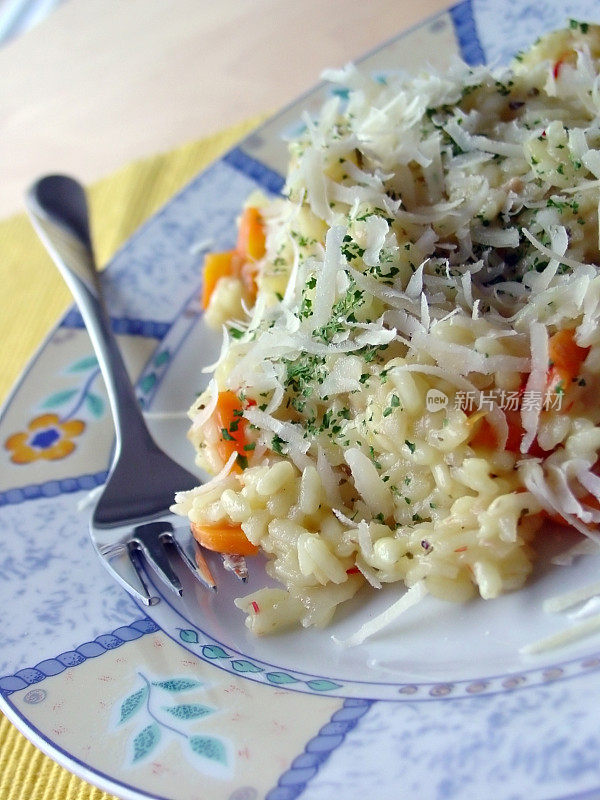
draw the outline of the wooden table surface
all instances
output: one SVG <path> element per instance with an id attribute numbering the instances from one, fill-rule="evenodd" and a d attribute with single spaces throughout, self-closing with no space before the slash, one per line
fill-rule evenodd
<path id="1" fill-rule="evenodd" d="M 446 0 L 272 0 L 68 0 L 40 24 L 0 49 L 0 218 L 21 210 L 23 191 L 35 176 L 50 171 L 67 171 L 87 182 L 100 178 L 133 159 L 157 153 L 216 132 L 245 118 L 276 110 L 316 83 L 323 68 L 340 66 L 449 5 Z"/>

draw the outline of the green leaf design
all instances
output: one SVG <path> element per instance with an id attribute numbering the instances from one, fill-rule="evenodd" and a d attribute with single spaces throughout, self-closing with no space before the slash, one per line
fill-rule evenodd
<path id="1" fill-rule="evenodd" d="M 75 362 L 68 367 L 67 372 L 71 373 L 88 371 L 90 369 L 98 366 L 98 362 L 96 356 L 90 355 L 79 360 Z"/>
<path id="2" fill-rule="evenodd" d="M 190 737 L 188 741 L 192 750 L 197 754 L 205 758 L 219 763 L 225 765 L 227 764 L 227 755 L 225 747 L 222 742 L 214 737 L 196 735 Z"/>
<path id="3" fill-rule="evenodd" d="M 94 417 L 98 418 L 103 415 L 104 409 L 104 403 L 103 399 L 94 393 L 90 392 L 86 396 L 85 400 L 87 408 Z"/>
<path id="4" fill-rule="evenodd" d="M 299 682 L 300 680 L 286 673 L 278 672 L 272 672 L 266 674 L 266 678 L 272 683 L 278 685 L 282 685 L 282 684 Z"/>
<path id="5" fill-rule="evenodd" d="M 308 686 L 315 691 L 329 691 L 329 690 L 341 688 L 341 685 L 329 680 L 323 679 L 316 679 L 312 680 L 306 681 L 307 686 Z"/>
<path id="6" fill-rule="evenodd" d="M 133 740 L 133 762 L 135 763 L 149 755 L 156 746 L 160 739 L 160 729 L 157 723 L 152 723 L 143 729 Z"/>
<path id="7" fill-rule="evenodd" d="M 225 650 L 219 646 L 215 645 L 205 645 L 202 649 L 202 654 L 206 657 L 212 659 L 225 658 L 229 658 L 229 654 Z"/>
<path id="8" fill-rule="evenodd" d="M 214 709 L 201 704 L 179 704 L 181 705 L 167 707 L 163 705 L 163 709 L 176 718 L 182 720 L 189 720 L 202 718 L 214 712 Z"/>
<path id="9" fill-rule="evenodd" d="M 187 643 L 194 644 L 198 643 L 199 639 L 198 635 L 195 630 L 187 629 L 180 629 L 179 635 L 181 640 Z"/>
<path id="10" fill-rule="evenodd" d="M 164 364 L 169 361 L 170 357 L 169 351 L 162 351 L 155 356 L 153 362 L 154 366 L 158 368 Z"/>
<path id="11" fill-rule="evenodd" d="M 64 405 L 67 402 L 73 398 L 77 393 L 78 389 L 70 389 L 57 392 L 48 397 L 41 405 L 41 408 L 52 408 Z"/>
<path id="12" fill-rule="evenodd" d="M 343 99 L 343 100 L 347 100 L 349 97 L 350 90 L 347 88 L 341 87 L 337 88 L 336 86 L 336 88 L 332 90 L 332 94 L 336 95 Z"/>
<path id="13" fill-rule="evenodd" d="M 181 678 L 177 679 L 170 679 L 163 681 L 156 681 L 152 682 L 154 686 L 156 686 L 170 692 L 175 693 L 188 690 L 202 686 L 202 683 L 194 679 L 188 678 Z"/>
<path id="14" fill-rule="evenodd" d="M 231 663 L 232 667 L 238 672 L 244 673 L 249 672 L 262 672 L 263 668 L 259 667 L 252 663 L 246 660 L 240 659 L 236 660 L 232 660 Z"/>
<path id="15" fill-rule="evenodd" d="M 155 373 L 151 372 L 142 378 L 140 382 L 140 387 L 141 391 L 145 393 L 151 390 L 157 381 L 157 377 Z"/>
<path id="16" fill-rule="evenodd" d="M 146 686 L 130 695 L 121 703 L 119 724 L 122 724 L 127 721 L 136 714 L 136 713 L 144 704 L 148 694 L 148 690 Z"/>

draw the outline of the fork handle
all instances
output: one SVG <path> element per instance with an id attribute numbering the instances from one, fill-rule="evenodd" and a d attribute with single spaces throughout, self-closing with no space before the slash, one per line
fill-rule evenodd
<path id="1" fill-rule="evenodd" d="M 33 226 L 48 250 L 67 284 L 81 313 L 92 342 L 106 386 L 116 431 L 115 460 L 129 439 L 138 446 L 146 440 L 151 440 L 122 356 L 113 333 L 104 301 L 92 247 L 87 201 L 83 187 L 73 178 L 61 175 L 49 175 L 32 184 L 26 196 L 26 204 Z"/>

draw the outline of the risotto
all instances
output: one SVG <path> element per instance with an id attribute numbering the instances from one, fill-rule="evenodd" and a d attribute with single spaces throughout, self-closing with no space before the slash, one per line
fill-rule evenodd
<path id="1" fill-rule="evenodd" d="M 289 625 L 326 626 L 338 607 L 364 586 L 368 591 L 396 582 L 399 598 L 376 628 L 427 594 L 461 603 L 478 594 L 486 600 L 521 587 L 532 569 L 534 535 L 549 520 L 569 525 L 596 541 L 600 512 L 600 277 L 599 256 L 600 148 L 600 28 L 573 20 L 565 29 L 547 35 L 501 72 L 457 62 L 443 74 L 369 76 L 353 66 L 325 74 L 334 89 L 317 118 L 305 117 L 303 131 L 292 144 L 284 197 L 250 196 L 240 218 L 235 249 L 206 256 L 202 296 L 209 325 L 224 328 L 223 348 L 207 388 L 190 408 L 190 436 L 200 465 L 215 476 L 209 483 L 177 495 L 173 509 L 189 518 L 195 539 L 209 549 L 246 556 L 265 553 L 268 573 L 278 584 L 236 600 L 254 634 L 267 634 Z M 374 628 L 357 632 L 358 642 Z"/>

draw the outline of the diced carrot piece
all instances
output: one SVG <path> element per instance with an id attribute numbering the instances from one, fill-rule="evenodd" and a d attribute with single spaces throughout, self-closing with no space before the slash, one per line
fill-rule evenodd
<path id="1" fill-rule="evenodd" d="M 569 329 L 557 331 L 549 340 L 549 365 L 547 387 L 547 393 L 559 393 L 563 394 L 567 391 L 573 380 L 578 374 L 583 363 L 589 352 L 590 347 L 581 347 L 575 342 L 574 330 Z"/>
<path id="2" fill-rule="evenodd" d="M 241 260 L 239 276 L 249 297 L 254 301 L 257 291 L 256 277 L 258 269 L 257 262 L 265 255 L 266 241 L 263 221 L 259 211 L 256 207 L 246 207 L 243 212 L 239 224 L 236 250 Z"/>
<path id="3" fill-rule="evenodd" d="M 259 211 L 256 207 L 245 207 L 241 216 L 239 224 L 236 250 L 245 260 L 256 261 L 263 257 L 265 253 L 265 234 L 263 221 Z"/>
<path id="4" fill-rule="evenodd" d="M 247 296 L 253 303 L 257 294 L 257 284 L 258 266 L 257 262 L 250 260 L 243 262 L 239 275 Z"/>
<path id="5" fill-rule="evenodd" d="M 240 220 L 236 248 L 232 250 L 207 254 L 204 259 L 203 274 L 202 307 L 206 310 L 219 280 L 225 277 L 232 277 L 239 278 L 242 282 L 247 295 L 254 300 L 256 293 L 256 275 L 257 271 L 256 262 L 265 255 L 265 238 L 264 225 L 259 210 L 254 207 L 247 207 L 243 212 Z"/>
<path id="6" fill-rule="evenodd" d="M 564 395 L 567 391 L 578 374 L 589 352 L 590 347 L 580 347 L 575 341 L 574 330 L 570 329 L 557 331 L 549 340 L 549 366 L 547 375 L 546 394 L 557 393 Z M 505 449 L 510 452 L 519 453 L 524 430 L 522 426 L 521 411 L 506 410 L 505 415 L 508 425 L 508 436 Z M 478 428 L 469 443 L 475 447 L 493 448 L 497 446 L 496 432 L 484 417 L 477 422 Z M 545 457 L 547 454 L 535 440 L 529 449 L 529 455 Z M 524 375 L 520 392 L 524 392 L 526 381 Z"/>
<path id="7" fill-rule="evenodd" d="M 522 423 L 521 411 L 509 411 L 504 412 L 508 426 L 508 435 L 505 450 L 515 453 L 520 453 L 521 442 L 524 434 L 524 429 Z M 530 447 L 528 451 L 529 455 L 547 455 L 541 449 L 537 443 L 537 439 L 535 439 Z"/>
<path id="8" fill-rule="evenodd" d="M 521 420 L 520 412 L 516 411 L 505 411 L 505 415 L 508 426 L 508 435 L 505 447 L 506 452 L 520 453 L 520 448 L 524 431 Z M 470 439 L 469 444 L 474 447 L 491 448 L 496 448 L 498 444 L 496 431 L 484 417 L 479 423 L 479 426 L 474 436 Z M 540 448 L 536 438 L 532 444 L 528 451 L 528 455 L 544 457 L 548 454 Z"/>
<path id="9" fill-rule="evenodd" d="M 213 253 L 207 253 L 204 260 L 203 273 L 202 304 L 204 311 L 208 308 L 209 302 L 218 282 L 221 278 L 235 275 L 237 268 L 236 250 Z"/>
<path id="10" fill-rule="evenodd" d="M 596 510 L 600 510 L 600 501 L 595 496 L 588 492 L 579 500 L 584 506 L 588 506 Z M 571 523 L 569 522 L 557 512 L 551 513 L 547 511 L 543 511 L 545 517 L 556 523 L 567 527 L 571 527 Z M 591 522 L 593 523 L 586 523 L 593 528 L 598 528 L 600 524 Z"/>
<path id="11" fill-rule="evenodd" d="M 589 352 L 590 347 L 582 347 L 577 344 L 575 340 L 575 331 L 572 329 L 565 329 L 557 332 L 549 339 L 549 358 L 552 363 L 565 367 L 571 367 L 575 375 Z"/>
<path id="12" fill-rule="evenodd" d="M 244 448 L 248 443 L 246 433 L 248 422 L 243 416 L 243 404 L 233 390 L 219 393 L 216 407 L 211 419 L 219 433 L 217 448 L 219 455 L 224 462 L 228 460 L 233 452 L 237 452 L 240 456 L 248 455 Z M 239 465 L 236 466 L 239 471 Z"/>
<path id="13" fill-rule="evenodd" d="M 204 429 L 207 433 L 207 439 L 217 451 L 222 462 L 226 463 L 234 452 L 238 454 L 238 458 L 232 469 L 236 472 L 240 472 L 245 466 L 245 460 L 253 447 L 247 436 L 248 422 L 243 416 L 243 409 L 257 404 L 250 397 L 242 402 L 234 391 L 225 391 L 219 393 L 215 410 L 205 424 Z M 207 432 L 212 428 L 212 435 Z"/>
<path id="14" fill-rule="evenodd" d="M 247 556 L 258 554 L 259 548 L 250 542 L 242 530 L 240 525 L 208 525 L 196 523 L 191 523 L 192 534 L 199 544 L 207 549 L 226 554 Z"/>
<path id="15" fill-rule="evenodd" d="M 469 445 L 476 447 L 490 448 L 491 449 L 497 447 L 497 438 L 495 430 L 485 418 L 483 418 L 478 422 L 476 431 L 469 441 Z"/>

